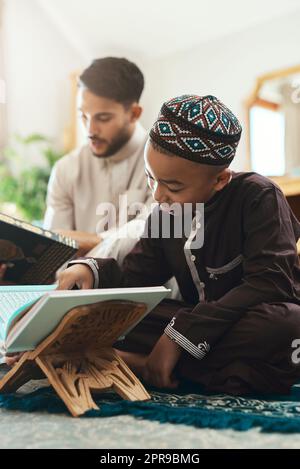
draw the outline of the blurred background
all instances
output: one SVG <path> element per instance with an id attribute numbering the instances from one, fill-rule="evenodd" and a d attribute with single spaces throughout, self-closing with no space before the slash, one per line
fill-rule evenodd
<path id="1" fill-rule="evenodd" d="M 83 142 L 76 110 L 76 77 L 94 58 L 112 55 L 126 58 L 137 63 L 145 75 L 145 89 L 142 99 L 144 111 L 141 121 L 148 130 L 163 101 L 176 95 L 188 93 L 216 95 L 230 107 L 242 121 L 245 130 L 232 169 L 239 171 L 255 170 L 278 180 L 297 213 L 300 190 L 300 4 L 299 0 L 252 0 L 248 2 L 233 0 L 208 2 L 203 0 L 168 0 L 147 2 L 143 0 L 81 0 L 0 0 L 0 209 L 33 220 L 41 218 L 44 206 L 44 197 L 51 166 L 61 156 Z"/>

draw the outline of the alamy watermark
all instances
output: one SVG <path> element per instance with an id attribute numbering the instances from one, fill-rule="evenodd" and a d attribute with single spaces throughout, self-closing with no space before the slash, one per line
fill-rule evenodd
<path id="1" fill-rule="evenodd" d="M 118 237 L 134 239 L 141 237 L 154 239 L 161 238 L 165 239 L 174 238 L 185 238 L 189 239 L 191 249 L 198 249 L 202 247 L 204 242 L 204 203 L 186 203 L 182 204 L 176 203 L 169 204 L 165 203 L 160 204 L 159 210 L 157 203 L 150 204 L 150 207 L 140 202 L 128 203 L 128 198 L 126 193 L 119 196 L 119 202 L 118 206 L 109 202 L 105 203 L 101 203 L 97 206 L 96 213 L 99 218 L 96 228 L 96 233 L 99 234 L 105 230 L 119 229 Z M 127 223 L 134 219 L 146 222 L 142 233 L 141 231 L 141 224 L 133 224 Z"/>
<path id="2" fill-rule="evenodd" d="M 292 362 L 295 364 L 300 364 L 300 339 L 294 339 L 291 345 L 291 347 L 295 349 L 292 354 Z"/>

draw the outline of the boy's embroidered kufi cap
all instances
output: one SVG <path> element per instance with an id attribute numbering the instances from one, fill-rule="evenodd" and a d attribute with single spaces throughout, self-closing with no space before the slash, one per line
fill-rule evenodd
<path id="1" fill-rule="evenodd" d="M 231 163 L 235 155 L 236 149 L 240 139 L 242 128 L 236 116 L 218 99 L 211 95 L 204 96 L 190 95 L 184 95 L 172 99 L 164 103 L 160 111 L 159 115 L 150 132 L 150 138 L 161 147 L 173 154 L 199 163 L 211 165 L 223 165 Z"/>

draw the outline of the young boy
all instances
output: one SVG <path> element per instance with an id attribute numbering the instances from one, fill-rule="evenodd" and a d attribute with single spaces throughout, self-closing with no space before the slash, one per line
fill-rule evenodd
<path id="1" fill-rule="evenodd" d="M 166 102 L 151 130 L 145 153 L 145 169 L 153 196 L 159 205 L 150 217 L 146 234 L 127 256 L 120 269 L 113 259 L 85 259 L 74 261 L 60 276 L 60 288 L 68 289 L 76 285 L 82 288 L 94 288 L 162 285 L 174 275 L 178 283 L 184 302 L 168 300 L 161 303 L 117 347 L 120 354 L 132 369 L 146 381 L 159 387 L 176 387 L 181 380 L 189 380 L 199 383 L 208 391 L 241 394 L 254 392 L 273 393 L 286 393 L 300 377 L 300 368 L 292 359 L 292 342 L 300 336 L 300 271 L 296 243 L 300 235 L 300 226 L 281 191 L 272 181 L 255 173 L 236 173 L 229 169 L 241 135 L 240 123 L 230 110 L 214 96 L 185 95 Z M 176 216 L 165 211 L 164 204 L 192 204 L 194 218 L 188 236 L 177 237 L 174 229 Z M 167 220 L 171 223 L 170 236 L 151 236 L 151 223 L 163 224 Z M 204 204 L 204 221 L 196 215 L 198 203 Z M 201 231 L 204 237 L 203 243 L 193 243 Z"/>

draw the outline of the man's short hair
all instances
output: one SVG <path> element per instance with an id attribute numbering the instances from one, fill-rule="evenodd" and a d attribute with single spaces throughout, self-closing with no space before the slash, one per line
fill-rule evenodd
<path id="1" fill-rule="evenodd" d="M 124 58 L 110 57 L 106 57 L 94 60 L 88 68 L 84 70 L 79 79 L 79 86 L 85 87 L 94 94 L 98 96 L 114 100 L 126 106 L 139 101 L 144 87 L 144 77 L 141 71 L 135 64 Z"/>

